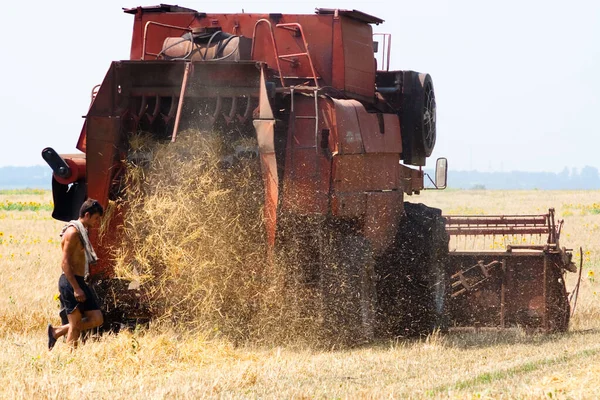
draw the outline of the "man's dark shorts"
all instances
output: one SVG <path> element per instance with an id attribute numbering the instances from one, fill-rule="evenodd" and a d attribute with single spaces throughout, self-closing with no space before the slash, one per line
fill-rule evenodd
<path id="1" fill-rule="evenodd" d="M 83 303 L 79 303 L 75 298 L 74 294 L 74 290 L 64 274 L 61 274 L 58 285 L 59 289 L 61 307 L 65 310 L 67 314 L 71 314 L 77 308 L 82 314 L 86 311 L 98 310 L 100 309 L 96 301 L 94 294 L 85 282 L 83 277 L 75 275 L 75 277 L 80 287 L 83 291 L 85 293 L 86 299 Z"/>

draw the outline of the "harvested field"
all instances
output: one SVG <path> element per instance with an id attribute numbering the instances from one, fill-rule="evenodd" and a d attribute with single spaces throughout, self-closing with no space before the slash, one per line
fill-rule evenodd
<path id="1" fill-rule="evenodd" d="M 5 398 L 140 398 L 515 398 L 596 398 L 600 388 L 600 286 L 597 277 L 600 272 L 600 247 L 597 237 L 600 230 L 600 215 L 597 211 L 600 195 L 599 191 L 448 191 L 427 193 L 407 199 L 444 209 L 448 213 L 542 213 L 555 206 L 558 218 L 565 218 L 562 246 L 584 249 L 584 269 L 581 293 L 569 333 L 549 336 L 527 335 L 518 329 L 476 332 L 468 330 L 443 335 L 435 334 L 423 340 L 385 341 L 353 349 L 316 349 L 304 343 L 272 346 L 264 342 L 254 343 L 230 339 L 231 335 L 212 335 L 195 326 L 184 324 L 179 328 L 165 323 L 153 324 L 147 329 L 105 336 L 88 342 L 74 353 L 61 341 L 51 353 L 46 350 L 45 327 L 49 321 L 57 323 L 56 281 L 60 272 L 59 233 L 62 223 L 52 220 L 45 209 L 0 210 L 0 366 L 0 397 Z M 0 201 L 46 204 L 51 197 L 48 193 L 0 193 Z M 568 289 L 573 288 L 575 277 L 573 273 L 568 282 Z M 167 312 L 172 304 L 163 304 Z"/>

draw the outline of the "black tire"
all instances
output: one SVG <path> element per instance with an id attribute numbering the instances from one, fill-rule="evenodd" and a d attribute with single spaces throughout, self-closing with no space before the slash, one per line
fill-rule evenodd
<path id="1" fill-rule="evenodd" d="M 376 269 L 378 280 L 377 284 L 378 310 L 377 334 L 382 337 L 397 336 L 408 337 L 426 335 L 436 329 L 447 330 L 447 317 L 448 275 L 447 270 L 448 236 L 445 230 L 445 223 L 439 210 L 419 204 L 405 203 L 406 215 L 401 219 L 394 244 L 384 255 L 377 260 Z"/>
<path id="2" fill-rule="evenodd" d="M 413 165 L 425 165 L 425 159 L 431 155 L 435 146 L 437 136 L 436 129 L 436 109 L 435 94 L 432 79 L 429 74 L 424 74 L 413 71 L 403 71 L 402 96 L 400 118 L 403 150 L 402 157 L 405 163 Z"/>

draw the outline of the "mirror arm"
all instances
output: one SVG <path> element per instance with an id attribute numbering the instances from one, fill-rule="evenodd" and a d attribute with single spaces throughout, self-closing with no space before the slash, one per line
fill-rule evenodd
<path id="1" fill-rule="evenodd" d="M 429 180 L 433 185 L 434 186 L 433 188 L 429 187 L 424 187 L 423 190 L 440 190 L 445 189 L 445 187 L 439 188 L 436 184 L 432 179 L 429 174 L 425 173 L 424 174 Z"/>

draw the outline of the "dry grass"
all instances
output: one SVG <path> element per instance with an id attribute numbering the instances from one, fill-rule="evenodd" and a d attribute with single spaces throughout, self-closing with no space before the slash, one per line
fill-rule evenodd
<path id="1" fill-rule="evenodd" d="M 191 131 L 181 132 L 175 144 L 156 143 L 148 136 L 134 137 L 132 146 L 138 154 L 151 154 L 151 161 L 129 165 L 126 181 L 128 197 L 111 206 L 124 210 L 124 239 L 116 248 L 116 271 L 118 277 L 138 281 L 157 323 L 166 326 L 177 326 L 178 330 L 198 332 L 209 338 L 223 337 L 235 343 L 281 343 L 296 340 L 299 335 L 292 335 L 289 327 L 299 325 L 292 318 L 293 312 L 287 305 L 285 299 L 298 294 L 287 291 L 281 270 L 272 267 L 266 258 L 267 250 L 263 217 L 264 192 L 258 156 L 235 157 L 235 148 L 257 149 L 256 141 L 245 137 L 228 144 L 218 135 Z"/>
<path id="2" fill-rule="evenodd" d="M 215 135 L 201 135 L 196 132 L 184 132 L 174 144 L 157 143 L 145 136 L 135 137 L 131 146 L 138 152 L 151 155 L 151 161 L 129 165 L 127 176 L 127 197 L 116 206 L 124 208 L 125 230 L 122 243 L 117 246 L 117 276 L 140 281 L 154 314 L 187 330 L 221 333 L 234 338 L 244 338 L 244 332 L 252 326 L 252 315 L 257 313 L 256 297 L 261 291 L 261 277 L 265 268 L 262 211 L 263 193 L 261 189 L 260 165 L 257 159 L 241 160 L 230 168 L 220 168 L 221 159 L 234 151 L 233 147 L 229 148 Z"/>
<path id="3" fill-rule="evenodd" d="M 447 336 L 433 335 L 425 340 L 377 343 L 357 349 L 320 351 L 293 344 L 282 347 L 259 345 L 236 345 L 227 339 L 151 326 L 148 330 L 109 335 L 88 343 L 71 353 L 61 341 L 51 353 L 45 349 L 45 324 L 49 321 L 58 322 L 57 305 L 53 298 L 59 273 L 58 233 L 62 224 L 51 219 L 48 212 L 14 211 L 0 212 L 0 231 L 3 235 L 0 252 L 0 398 L 326 398 L 591 398 L 596 398 L 600 390 L 600 318 L 599 283 L 595 278 L 600 272 L 599 243 L 596 239 L 600 215 L 584 212 L 582 206 L 598 202 L 600 192 L 447 191 L 426 193 L 410 199 L 452 211 L 466 206 L 491 213 L 542 212 L 550 206 L 556 207 L 559 218 L 568 210 L 562 244 L 568 247 L 583 246 L 586 251 L 582 292 L 569 334 L 550 336 L 528 336 L 519 330 L 471 332 L 454 332 Z M 45 201 L 40 195 L 22 196 L 19 201 Z"/>

